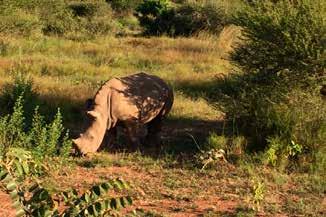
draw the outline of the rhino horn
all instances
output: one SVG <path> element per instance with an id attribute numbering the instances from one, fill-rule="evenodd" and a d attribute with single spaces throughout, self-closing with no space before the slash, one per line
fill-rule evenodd
<path id="1" fill-rule="evenodd" d="M 87 114 L 95 118 L 99 118 L 100 117 L 100 113 L 96 111 L 92 110 L 94 111 L 87 111 Z"/>

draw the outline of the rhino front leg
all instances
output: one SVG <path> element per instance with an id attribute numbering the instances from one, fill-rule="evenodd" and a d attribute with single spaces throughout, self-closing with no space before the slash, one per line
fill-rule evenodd
<path id="1" fill-rule="evenodd" d="M 100 147 L 99 150 L 109 150 L 113 147 L 115 142 L 116 142 L 117 134 L 117 128 L 115 127 L 107 130 Z"/>

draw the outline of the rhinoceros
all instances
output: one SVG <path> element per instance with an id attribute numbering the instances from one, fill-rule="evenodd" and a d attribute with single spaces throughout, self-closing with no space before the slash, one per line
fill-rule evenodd
<path id="1" fill-rule="evenodd" d="M 172 89 L 159 77 L 141 72 L 139 73 L 124 77 L 111 79 L 104 83 L 99 89 L 91 102 L 92 104 L 91 108 L 87 113 L 91 118 L 90 124 L 86 131 L 73 141 L 79 151 L 83 154 L 95 152 L 98 150 L 107 131 L 109 131 L 119 125 L 124 127 L 130 142 L 137 147 L 140 143 L 140 139 L 137 133 L 138 129 L 146 125 L 148 133 L 147 138 L 157 135 L 161 129 L 161 123 L 164 118 L 168 114 L 172 107 L 174 98 Z M 90 104 L 90 100 L 86 103 Z"/>

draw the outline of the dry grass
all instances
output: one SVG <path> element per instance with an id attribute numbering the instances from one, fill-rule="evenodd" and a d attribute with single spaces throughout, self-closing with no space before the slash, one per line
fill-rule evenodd
<path id="1" fill-rule="evenodd" d="M 203 98 L 195 99 L 191 99 L 180 93 L 175 97 L 175 101 L 173 109 L 173 114 L 171 115 L 181 117 L 188 119 L 210 121 L 223 120 L 223 114 L 211 105 L 204 99 Z"/>
<path id="2" fill-rule="evenodd" d="M 209 81 L 219 74 L 226 74 L 232 66 L 227 61 L 220 58 L 220 51 L 217 38 L 213 37 L 201 38 L 179 38 L 175 39 L 167 38 L 136 38 L 132 37 L 120 38 L 108 37 L 90 41 L 71 41 L 52 37 L 30 38 L 12 38 L 2 37 L 1 39 L 6 45 L 6 55 L 0 56 L 0 73 L 2 77 L 2 83 L 9 79 L 8 72 L 22 67 L 32 75 L 38 93 L 42 96 L 51 96 L 51 99 L 58 98 L 65 98 L 81 102 L 93 95 L 99 85 L 104 81 L 116 76 L 123 76 L 140 71 L 148 71 L 161 77 L 177 88 L 180 83 L 185 82 L 189 83 Z M 203 99 L 193 101 L 184 94 L 176 92 L 176 104 L 173 115 L 178 116 L 194 117 L 207 119 L 215 119 L 219 114 Z"/>

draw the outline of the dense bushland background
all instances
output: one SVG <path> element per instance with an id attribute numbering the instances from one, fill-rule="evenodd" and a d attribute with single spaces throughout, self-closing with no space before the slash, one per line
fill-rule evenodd
<path id="1" fill-rule="evenodd" d="M 46 166 L 57 164 L 58 168 L 48 167 L 54 171 L 41 177 L 53 193 L 56 189 L 72 187 L 62 180 L 69 179 L 82 171 L 83 176 L 90 176 L 90 182 L 97 176 L 100 182 L 108 179 L 107 171 L 115 167 L 120 175 L 136 183 L 132 191 L 136 199 L 153 200 L 191 201 L 202 203 L 200 196 L 208 196 L 199 189 L 220 186 L 219 192 L 209 191 L 212 198 L 220 197 L 221 193 L 242 204 L 232 208 L 236 215 L 272 215 L 279 213 L 302 215 L 320 215 L 324 213 L 322 199 L 325 195 L 326 143 L 326 101 L 320 90 L 326 83 L 325 65 L 326 61 L 326 3 L 321 0 L 282 0 L 276 1 L 246 0 L 133 0 L 0 0 L 0 108 L 0 160 L 5 166 L 13 150 L 27 150 L 30 157 Z M 106 80 L 115 76 L 123 76 L 142 70 L 155 74 L 163 78 L 175 89 L 175 105 L 164 127 L 162 149 L 155 155 L 150 148 L 126 155 L 125 150 L 119 149 L 90 158 L 77 160 L 68 157 L 72 145 L 70 139 L 76 136 L 85 128 L 84 101 L 93 95 L 98 87 Z M 195 211 L 195 206 L 184 205 L 182 209 L 174 208 L 175 212 Z M 123 135 L 118 136 L 118 147 L 124 148 Z M 144 179 L 149 176 L 149 188 L 143 187 Z M 218 210 L 212 214 L 228 215 L 227 211 Z M 151 173 L 163 174 L 159 181 Z M 88 189 L 93 183 L 85 183 L 84 189 Z M 148 215 L 161 216 L 149 211 Z M 165 205 L 153 203 L 157 208 Z M 161 188 L 169 193 L 162 195 Z M 146 216 L 146 210 L 138 210 Z M 146 194 L 138 189 L 145 188 Z M 0 174 L 0 180 L 6 176 Z M 137 172 L 131 171 L 134 166 Z"/>
<path id="2" fill-rule="evenodd" d="M 255 1 L 248 7 L 236 15 L 233 20 L 235 24 L 243 27 L 243 36 L 246 42 L 234 51 L 231 58 L 242 69 L 243 75 L 231 75 L 229 86 L 236 81 L 236 85 L 239 89 L 230 90 L 234 101 L 225 107 L 231 107 L 229 115 L 239 123 L 239 128 L 246 127 L 246 131 L 253 139 L 254 149 L 267 149 L 267 161 L 272 161 L 272 164 L 279 163 L 287 158 L 301 165 L 317 164 L 326 160 L 317 157 L 325 146 L 326 124 L 325 102 L 322 98 L 319 91 L 325 81 L 326 46 L 325 42 L 326 30 L 324 14 L 326 13 L 326 4 L 322 1 L 309 1 L 303 0 L 298 2 L 285 1 L 269 2 Z"/>

